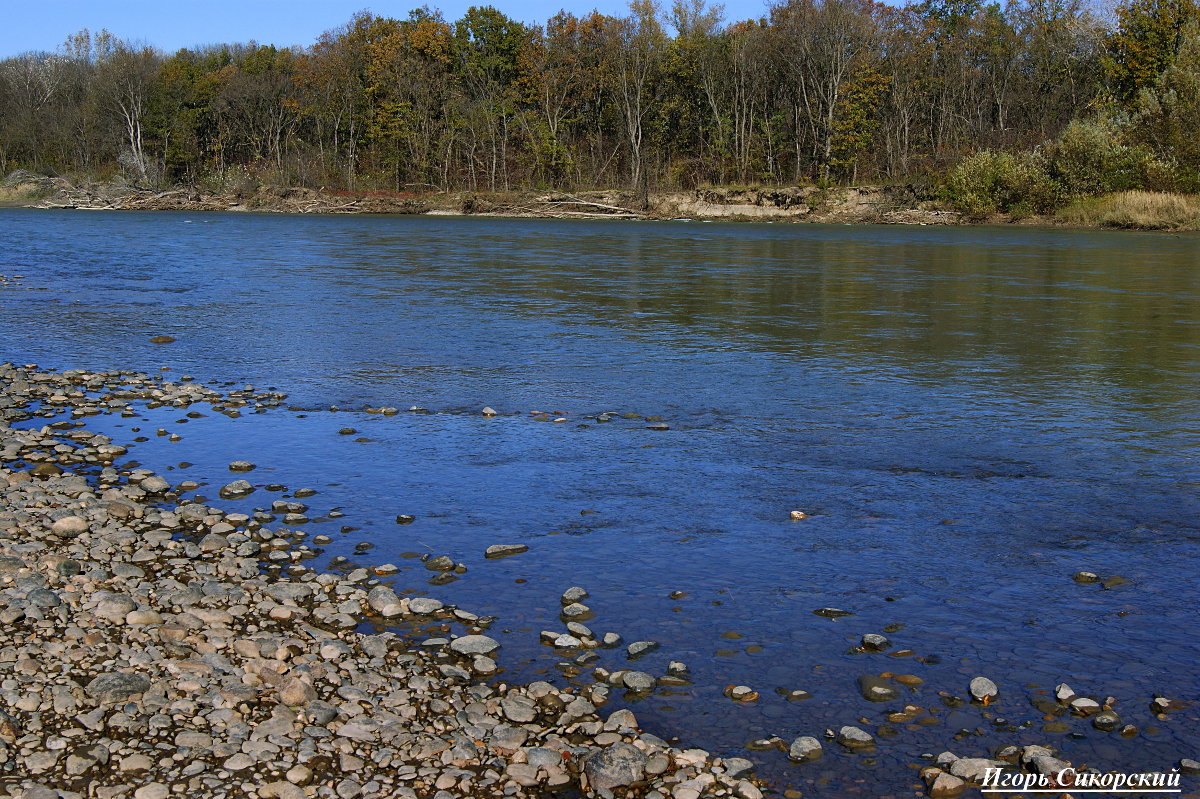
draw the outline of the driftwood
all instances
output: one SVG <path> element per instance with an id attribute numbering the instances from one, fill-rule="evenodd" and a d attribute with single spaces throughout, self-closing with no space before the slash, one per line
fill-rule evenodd
<path id="1" fill-rule="evenodd" d="M 565 199 L 545 200 L 534 201 L 541 209 L 525 209 L 536 215 L 546 215 L 555 217 L 568 216 L 579 218 L 625 218 L 638 219 L 645 218 L 645 214 L 635 210 L 618 206 L 587 200 L 569 195 L 564 195 Z M 596 211 L 568 210 L 571 206 L 581 206 L 586 208 L 601 209 Z M 557 209 L 551 212 L 550 208 Z"/>

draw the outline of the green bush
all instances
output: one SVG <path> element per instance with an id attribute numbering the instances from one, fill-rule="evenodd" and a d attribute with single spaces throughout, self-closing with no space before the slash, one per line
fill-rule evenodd
<path id="1" fill-rule="evenodd" d="M 952 206 L 968 216 L 980 218 L 1000 212 L 1021 216 L 1050 212 L 1058 202 L 1061 191 L 1047 173 L 1043 157 L 1037 153 L 1016 153 L 984 151 L 967 157 L 951 171 L 947 178 L 942 194 L 944 199 Z"/>
<path id="2" fill-rule="evenodd" d="M 1045 145 L 1044 154 L 1050 176 L 1061 188 L 1064 199 L 1145 188 L 1148 182 L 1157 182 L 1162 165 L 1156 163 L 1153 153 L 1147 147 L 1127 144 L 1121 127 L 1112 120 L 1107 118 L 1092 120 L 1073 120 L 1059 137 Z"/>

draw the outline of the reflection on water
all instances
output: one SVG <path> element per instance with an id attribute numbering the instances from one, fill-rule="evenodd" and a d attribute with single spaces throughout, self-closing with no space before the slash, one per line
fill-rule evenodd
<path id="1" fill-rule="evenodd" d="M 905 698 L 934 711 L 936 724 L 900 726 L 872 758 L 832 751 L 818 764 L 790 767 L 777 752 L 754 756 L 777 782 L 820 796 L 908 791 L 921 752 L 983 755 L 1000 743 L 1053 743 L 1078 760 L 1118 768 L 1162 768 L 1200 747 L 1195 712 L 1157 721 L 1147 711 L 1152 693 L 1197 697 L 1197 418 L 1200 238 L 1043 230 L 590 223 L 431 218 L 327 218 L 214 215 L 195 225 L 184 215 L 2 211 L 3 274 L 24 273 L 29 290 L 0 287 L 0 358 L 58 366 L 131 367 L 280 387 L 305 411 L 186 420 L 179 444 L 153 437 L 133 451 L 141 462 L 175 476 L 221 485 L 228 461 L 246 456 L 260 464 L 254 479 L 315 488 L 311 531 L 335 536 L 325 555 L 411 566 L 403 552 L 448 552 L 471 569 L 458 583 L 431 587 L 418 563 L 400 581 L 500 618 L 514 672 L 560 674 L 536 633 L 557 625 L 558 593 L 577 582 L 592 592 L 596 628 L 664 643 L 638 666 L 661 674 L 671 658 L 688 662 L 696 684 L 634 703 L 643 726 L 731 754 L 753 737 L 815 734 L 864 718 L 878 726 L 887 708 L 862 701 L 853 682 L 862 673 L 916 673 L 926 684 Z M 1064 678 L 1082 693 L 1118 696 L 1121 715 L 1140 729 L 1135 739 L 1098 734 L 1083 719 L 1050 733 L 1029 701 Z M 980 672 L 1002 683 L 998 709 L 946 708 L 937 691 L 959 693 Z M 893 642 L 913 657 L 850 654 L 860 635 L 894 625 Z M 161 410 L 147 420 L 94 420 L 120 436 L 180 421 Z M 1111 592 L 1071 582 L 1081 568 L 1132 580 Z M 672 430 L 655 433 L 640 419 L 595 420 L 605 410 L 664 416 Z M 481 558 L 488 544 L 527 542 L 530 553 L 498 562 Z M 730 682 L 755 687 L 759 702 L 735 707 L 720 692 Z M 361 413 L 366 404 L 437 410 L 386 418 Z M 811 613 L 831 605 L 857 614 L 832 620 Z M 535 421 L 531 409 L 566 415 L 567 423 Z M 813 699 L 793 703 L 774 689 L 811 691 Z M 179 339 L 165 348 L 148 343 L 157 332 Z M 793 507 L 811 514 L 802 524 L 786 520 Z M 367 557 L 352 554 L 360 540 L 376 544 Z M 416 514 L 413 525 L 396 526 L 395 513 Z M 270 504 L 262 490 L 240 506 Z M 366 441 L 336 434 L 351 423 Z M 629 664 L 606 652 L 608 668 Z M 481 419 L 484 404 L 504 415 Z"/>

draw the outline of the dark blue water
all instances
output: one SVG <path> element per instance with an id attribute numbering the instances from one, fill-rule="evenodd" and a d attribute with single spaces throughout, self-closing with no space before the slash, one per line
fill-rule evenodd
<path id="1" fill-rule="evenodd" d="M 907 672 L 926 681 L 906 699 L 936 713 L 938 724 L 902 725 L 870 756 L 828 749 L 820 763 L 791 767 L 778 752 L 751 755 L 776 782 L 816 796 L 910 794 L 922 752 L 981 756 L 1000 743 L 1052 743 L 1075 760 L 1106 768 L 1157 770 L 1200 753 L 1200 729 L 1194 709 L 1156 720 L 1147 709 L 1152 694 L 1198 699 L 1199 448 L 1200 238 L 1030 229 L 960 229 L 56 212 L 0 211 L 0 274 L 24 278 L 0 289 L 0 358 L 52 367 L 132 368 L 282 389 L 295 407 L 231 419 L 160 410 L 136 419 L 88 419 L 125 440 L 146 435 L 131 455 L 174 480 L 195 479 L 213 504 L 249 509 L 279 497 L 261 490 L 240 504 L 215 500 L 232 459 L 258 462 L 252 481 L 316 489 L 306 530 L 335 537 L 322 556 L 401 565 L 398 583 L 500 618 L 510 676 L 556 675 L 559 658 L 536 642 L 539 629 L 557 629 L 558 594 L 575 583 L 592 592 L 593 629 L 663 644 L 635 667 L 661 674 L 670 659 L 687 661 L 696 683 L 633 703 L 644 728 L 732 755 L 757 736 L 815 734 L 854 722 L 874 730 L 896 706 L 866 703 L 854 687 L 860 673 Z M 1069 733 L 1047 732 L 1030 699 L 1065 679 L 1080 693 L 1112 697 L 1139 734 L 1127 740 L 1068 717 Z M 947 709 L 938 692 L 961 695 L 977 673 L 1001 683 L 999 704 Z M 470 569 L 458 582 L 439 587 L 408 553 L 448 553 Z M 889 637 L 912 657 L 849 653 L 859 636 L 902 623 Z M 1131 581 L 1113 591 L 1071 581 L 1083 569 Z M 481 557 L 491 543 L 528 543 L 531 552 L 498 562 Z M 725 684 L 746 684 L 761 692 L 757 703 L 739 706 L 721 696 Z M 595 420 L 602 411 L 664 417 L 672 429 L 653 432 L 644 419 Z M 811 613 L 828 605 L 857 614 L 833 620 Z M 811 691 L 813 699 L 789 703 L 776 689 Z M 401 408 L 394 418 L 364 413 L 365 406 Z M 627 666 L 620 651 L 603 653 L 605 667 Z M 183 436 L 178 443 L 153 434 L 159 426 Z M 149 343 L 155 333 L 177 338 L 170 346 Z"/>

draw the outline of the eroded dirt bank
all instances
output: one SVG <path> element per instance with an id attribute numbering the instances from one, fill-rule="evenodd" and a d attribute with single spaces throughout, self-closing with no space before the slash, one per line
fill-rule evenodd
<path id="1" fill-rule="evenodd" d="M 651 193 L 646 200 L 622 191 L 489 193 L 455 192 L 398 193 L 390 192 L 347 193 L 294 187 L 259 186 L 236 191 L 210 193 L 194 187 L 154 190 L 119 181 L 74 183 L 64 178 L 51 178 L 20 171 L 9 174 L 0 185 L 4 205 L 51 209 L 222 211 L 244 211 L 294 213 L 460 214 L 544 218 L 700 219 L 709 220 L 908 224 L 958 224 L 963 221 L 958 213 L 938 209 L 933 201 L 911 186 L 866 186 L 823 189 L 814 186 L 727 188 L 706 187 L 688 191 Z"/>

